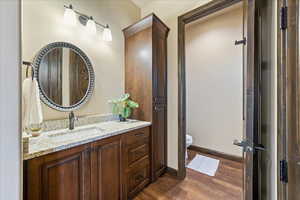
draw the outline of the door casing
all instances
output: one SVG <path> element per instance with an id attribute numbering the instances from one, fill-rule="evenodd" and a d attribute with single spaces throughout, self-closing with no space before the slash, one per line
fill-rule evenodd
<path id="1" fill-rule="evenodd" d="M 277 192 L 279 200 L 299 199 L 300 197 L 299 185 L 300 169 L 300 125 L 299 121 L 300 117 L 299 113 L 300 103 L 300 79 L 299 34 L 300 30 L 299 23 L 299 0 L 277 0 L 278 7 L 277 12 L 278 19 L 277 40 L 278 50 L 277 55 L 278 69 L 278 94 L 277 98 L 278 104 L 277 103 L 278 115 L 278 124 L 277 161 L 278 167 L 281 160 L 287 161 L 288 167 L 287 173 L 288 177 L 287 182 L 281 180 L 280 169 L 277 172 Z M 284 19 L 281 15 L 281 7 L 287 7 L 287 16 L 286 20 L 287 28 L 282 28 L 281 20 Z"/>
<path id="2" fill-rule="evenodd" d="M 178 20 L 178 171 L 177 175 L 179 179 L 184 179 L 186 175 L 185 159 L 186 143 L 186 81 L 185 70 L 186 66 L 185 55 L 185 25 L 206 16 L 240 2 L 243 0 L 214 0 L 179 17 Z M 258 135 L 254 133 L 258 127 L 257 118 L 255 117 L 257 113 L 255 107 L 258 103 L 255 97 L 256 87 L 255 71 L 254 69 L 258 61 L 256 59 L 255 43 L 256 31 L 255 27 L 256 13 L 256 0 L 244 0 L 246 3 L 246 17 L 245 19 L 247 28 L 245 34 L 247 37 L 247 51 L 243 51 L 248 58 L 245 69 L 245 73 L 250 75 L 246 83 L 247 87 L 244 92 L 244 97 L 247 102 L 247 106 L 244 108 L 245 128 L 246 138 L 250 141 L 257 141 L 258 139 Z M 245 170 L 245 179 L 244 184 L 245 191 L 244 196 L 244 200 L 258 199 L 255 196 L 259 194 L 253 194 L 254 188 L 252 187 L 258 185 L 258 165 L 253 165 L 253 161 L 256 161 L 254 153 L 248 152 L 245 157 L 245 162 L 249 164 Z M 250 142 L 250 144 L 254 150 L 254 144 Z"/>

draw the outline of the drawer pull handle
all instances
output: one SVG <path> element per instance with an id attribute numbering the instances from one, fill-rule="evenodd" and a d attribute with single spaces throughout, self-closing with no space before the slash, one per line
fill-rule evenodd
<path id="1" fill-rule="evenodd" d="M 135 133 L 135 136 L 139 136 L 137 137 L 142 136 L 145 134 L 142 132 L 138 132 L 140 133 Z"/>

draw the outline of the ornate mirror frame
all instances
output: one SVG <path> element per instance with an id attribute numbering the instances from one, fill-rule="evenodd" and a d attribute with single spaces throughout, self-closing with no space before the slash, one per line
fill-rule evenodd
<path id="1" fill-rule="evenodd" d="M 66 112 L 72 111 L 78 109 L 83 105 L 91 98 L 94 88 L 95 76 L 93 68 L 91 62 L 85 53 L 80 49 L 74 45 L 70 43 L 64 42 L 55 42 L 47 45 L 41 49 L 35 57 L 34 60 L 33 64 L 34 70 L 34 76 L 36 79 L 38 83 L 40 93 L 40 97 L 43 102 L 49 107 L 59 111 Z M 59 105 L 53 102 L 45 93 L 41 86 L 39 78 L 39 71 L 41 62 L 45 55 L 49 52 L 56 48 L 68 48 L 78 53 L 84 61 L 87 67 L 88 72 L 89 76 L 89 83 L 87 91 L 84 97 L 77 103 L 73 105 L 67 107 Z"/>

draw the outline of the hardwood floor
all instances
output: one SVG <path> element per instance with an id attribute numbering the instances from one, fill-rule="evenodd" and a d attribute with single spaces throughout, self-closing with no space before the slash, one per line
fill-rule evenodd
<path id="1" fill-rule="evenodd" d="M 203 155 L 218 159 L 220 160 L 220 164 L 215 177 L 211 177 L 192 170 L 187 168 L 187 175 L 185 180 L 180 181 L 173 177 L 167 174 L 158 179 L 158 181 L 150 185 L 141 192 L 134 200 L 242 200 L 243 174 L 243 165 L 242 163 L 224 159 L 215 157 L 216 156 L 208 155 L 192 151 L 189 151 L 189 160 L 191 160 L 197 153 Z"/>

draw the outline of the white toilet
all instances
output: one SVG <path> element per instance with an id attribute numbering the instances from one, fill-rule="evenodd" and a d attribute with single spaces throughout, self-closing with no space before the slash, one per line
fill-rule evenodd
<path id="1" fill-rule="evenodd" d="M 186 134 L 186 162 L 188 157 L 187 148 L 192 145 L 193 141 L 193 139 L 191 135 Z"/>

